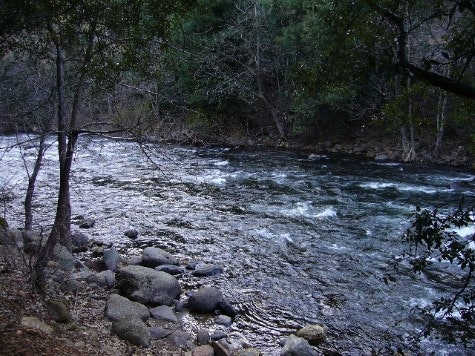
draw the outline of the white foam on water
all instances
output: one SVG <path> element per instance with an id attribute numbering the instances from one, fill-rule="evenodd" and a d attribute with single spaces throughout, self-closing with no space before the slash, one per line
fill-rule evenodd
<path id="1" fill-rule="evenodd" d="M 373 182 L 369 182 L 367 183 L 363 183 L 359 185 L 361 188 L 370 189 L 377 189 L 375 190 L 389 188 L 395 187 L 395 184 L 391 183 Z"/>
<path id="2" fill-rule="evenodd" d="M 459 236 L 464 237 L 464 238 L 475 234 L 475 225 L 471 225 L 463 227 L 453 229 L 452 231 L 458 234 Z"/>
<path id="3" fill-rule="evenodd" d="M 337 215 L 336 210 L 332 206 L 328 207 L 321 211 L 315 213 L 315 208 L 312 201 L 307 201 L 303 202 L 297 202 L 293 208 L 281 211 L 281 214 L 288 217 L 301 217 L 321 219 L 332 217 L 336 217 Z"/>
<path id="4" fill-rule="evenodd" d="M 401 163 L 393 162 L 387 162 L 385 163 L 377 162 L 372 163 L 375 165 L 382 166 L 389 166 L 387 167 L 396 166 L 401 166 Z"/>
<path id="5" fill-rule="evenodd" d="M 309 202 L 298 202 L 294 208 L 287 210 L 283 211 L 283 215 L 292 217 L 299 216 L 311 217 L 311 214 L 308 212 L 310 211 L 312 202 L 308 201 Z"/>
<path id="6" fill-rule="evenodd" d="M 328 207 L 321 212 L 317 214 L 316 213 L 316 218 L 320 218 L 321 219 L 325 218 L 336 217 L 337 215 L 337 214 L 336 210 L 332 207 Z"/>
<path id="7" fill-rule="evenodd" d="M 214 161 L 213 164 L 215 166 L 226 166 L 230 163 L 229 162 L 228 160 L 216 160 L 218 161 Z"/>
<path id="8" fill-rule="evenodd" d="M 280 235 L 280 239 L 286 242 L 294 243 L 292 242 L 294 242 L 290 236 L 290 234 L 288 233 L 284 233 Z"/>
<path id="9" fill-rule="evenodd" d="M 361 188 L 368 189 L 372 189 L 377 190 L 389 188 L 394 188 L 400 191 L 410 192 L 414 192 L 430 194 L 434 194 L 438 192 L 438 190 L 434 188 L 430 188 L 425 186 L 411 185 L 399 184 L 383 182 L 370 182 L 366 183 L 363 183 L 359 185 Z"/>
<path id="10" fill-rule="evenodd" d="M 272 233 L 266 228 L 260 228 L 256 230 L 255 229 L 255 234 L 260 237 L 269 238 L 274 238 L 275 235 Z"/>
<path id="11" fill-rule="evenodd" d="M 438 190 L 437 189 L 424 187 L 418 186 L 404 185 L 400 185 L 402 186 L 396 186 L 397 189 L 403 191 L 416 192 L 420 192 L 428 194 L 434 194 L 438 192 Z"/>

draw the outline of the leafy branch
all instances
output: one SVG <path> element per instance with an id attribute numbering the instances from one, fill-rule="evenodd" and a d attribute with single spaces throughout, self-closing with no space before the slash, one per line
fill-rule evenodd
<path id="1" fill-rule="evenodd" d="M 464 209 L 461 203 L 454 213 L 446 215 L 442 214 L 436 210 L 432 210 L 417 208 L 410 227 L 404 234 L 404 238 L 410 247 L 410 262 L 415 272 L 422 272 L 435 262 L 447 263 L 457 268 L 460 283 L 451 286 L 452 290 L 449 296 L 433 301 L 432 308 L 425 313 L 432 318 L 421 334 L 426 337 L 437 327 L 442 327 L 444 336 L 451 342 L 462 341 L 465 346 L 475 339 L 475 328 L 473 324 L 475 317 L 475 235 L 474 232 L 464 236 L 456 230 L 475 224 L 475 215 L 474 208 Z"/>

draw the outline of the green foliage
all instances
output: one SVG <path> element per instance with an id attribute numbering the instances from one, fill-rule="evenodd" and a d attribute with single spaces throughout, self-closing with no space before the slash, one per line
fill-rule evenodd
<path id="1" fill-rule="evenodd" d="M 475 212 L 473 208 L 464 209 L 461 204 L 457 210 L 450 214 L 442 214 L 436 210 L 430 210 L 417 208 L 410 228 L 406 231 L 404 238 L 411 248 L 410 259 L 414 272 L 425 272 L 433 263 L 446 263 L 457 268 L 459 282 L 452 287 L 452 294 L 434 301 L 431 309 L 425 312 L 431 317 L 431 322 L 424 331 L 424 337 L 428 335 L 437 328 L 443 328 L 445 336 L 449 335 L 452 342 L 462 341 L 466 345 L 473 343 L 475 336 L 474 324 L 475 316 L 475 235 L 462 236 L 455 230 L 475 224 Z"/>

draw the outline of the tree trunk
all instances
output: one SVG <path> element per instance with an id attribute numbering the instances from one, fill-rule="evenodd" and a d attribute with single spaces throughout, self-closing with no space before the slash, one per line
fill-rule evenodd
<path id="1" fill-rule="evenodd" d="M 415 138 L 413 118 L 413 100 L 410 94 L 410 89 L 412 85 L 412 80 L 409 75 L 406 80 L 406 90 L 408 94 L 407 103 L 407 116 L 409 128 L 409 139 L 407 136 L 407 132 L 406 127 L 402 127 L 403 153 L 403 160 L 407 162 L 411 162 L 415 160 L 416 155 L 415 146 Z M 406 45 L 405 52 L 407 53 L 407 57 L 410 58 L 410 42 L 408 37 L 405 44 Z"/>
<path id="2" fill-rule="evenodd" d="M 435 145 L 433 154 L 437 158 L 440 154 L 445 128 L 446 112 L 447 108 L 448 98 L 447 92 L 442 92 L 439 96 L 437 111 L 436 124 L 437 132 Z M 449 71 L 447 69 L 446 73 L 447 77 L 449 75 Z"/>
<path id="3" fill-rule="evenodd" d="M 263 83 L 261 63 L 261 41 L 260 34 L 262 29 L 261 28 L 259 18 L 260 14 L 259 13 L 257 2 L 254 5 L 255 31 L 256 45 L 255 47 L 254 60 L 256 67 L 255 73 L 258 92 L 258 95 L 269 110 L 276 127 L 281 138 L 285 138 L 287 135 L 287 126 L 285 121 L 282 117 L 276 105 L 273 104 L 266 95 Z"/>
<path id="4" fill-rule="evenodd" d="M 25 218 L 25 230 L 32 230 L 33 220 L 32 206 L 32 202 L 36 184 L 36 180 L 41 168 L 42 162 L 46 149 L 46 133 L 40 134 L 40 139 L 38 151 L 34 166 L 31 175 L 29 175 L 27 191 L 25 198 L 24 204 Z"/>
<path id="5" fill-rule="evenodd" d="M 57 208 L 54 224 L 45 245 L 39 250 L 34 268 L 33 283 L 38 289 L 42 288 L 45 278 L 45 268 L 56 244 L 64 238 L 68 239 L 70 224 L 70 214 L 69 187 L 69 171 L 67 171 L 67 131 L 65 108 L 65 56 L 64 49 L 59 40 L 55 40 L 56 54 L 56 87 L 58 103 L 58 110 L 57 114 L 58 126 L 58 151 L 60 171 L 60 184 Z M 54 32 L 51 27 L 50 31 Z"/>
<path id="6" fill-rule="evenodd" d="M 401 129 L 401 134 L 403 149 L 402 160 L 407 162 L 411 162 L 415 160 L 416 156 L 415 143 L 415 135 L 413 123 L 411 122 L 409 125 L 409 138 L 407 130 L 408 131 L 406 126 L 402 126 Z"/>

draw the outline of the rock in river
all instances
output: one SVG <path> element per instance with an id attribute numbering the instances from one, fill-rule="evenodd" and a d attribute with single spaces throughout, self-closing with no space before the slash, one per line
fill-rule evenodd
<path id="1" fill-rule="evenodd" d="M 152 305 L 172 305 L 174 299 L 179 295 L 180 287 L 176 278 L 164 272 L 141 266 L 127 266 L 118 270 L 116 274 L 116 283 L 118 288 L 122 294 L 132 300 L 143 304 Z"/>
<path id="2" fill-rule="evenodd" d="M 190 293 L 188 301 L 188 306 L 191 311 L 202 313 L 212 313 L 216 310 L 221 310 L 224 314 L 232 317 L 236 315 L 237 313 L 233 307 L 227 302 L 222 294 L 218 289 L 211 287 L 203 287 L 198 290 Z"/>
<path id="3" fill-rule="evenodd" d="M 223 267 L 216 265 L 211 264 L 207 264 L 195 269 L 192 273 L 192 275 L 199 277 L 207 277 L 217 275 L 223 273 Z"/>
<path id="4" fill-rule="evenodd" d="M 146 267 L 154 268 L 161 265 L 178 265 L 178 260 L 174 256 L 163 250 L 159 248 L 155 247 L 148 247 L 143 250 L 142 255 L 142 265 Z"/>
<path id="5" fill-rule="evenodd" d="M 288 337 L 284 346 L 279 356 L 315 356 L 316 354 L 313 349 L 305 339 L 296 336 L 292 334 Z"/>
<path id="6" fill-rule="evenodd" d="M 322 325 L 316 324 L 313 325 L 308 325 L 297 331 L 296 336 L 303 338 L 308 341 L 311 345 L 316 345 L 326 340 L 326 327 Z"/>

